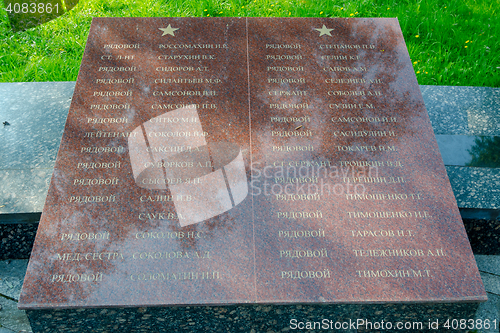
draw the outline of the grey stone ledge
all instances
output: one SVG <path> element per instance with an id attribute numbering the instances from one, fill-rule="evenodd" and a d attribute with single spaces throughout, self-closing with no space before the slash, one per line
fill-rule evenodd
<path id="1" fill-rule="evenodd" d="M 423 97 L 435 134 L 469 135 L 500 136 L 500 88 L 480 87 L 452 86 L 433 86 L 421 85 L 420 87 Z"/>

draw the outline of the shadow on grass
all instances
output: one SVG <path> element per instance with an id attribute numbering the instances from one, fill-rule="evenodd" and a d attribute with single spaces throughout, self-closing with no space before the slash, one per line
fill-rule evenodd
<path id="1" fill-rule="evenodd" d="M 4 5 L 8 15 L 10 26 L 14 32 L 23 31 L 45 23 L 59 17 L 71 9 L 78 4 L 79 0 L 44 0 L 40 1 L 32 0 L 4 0 Z"/>

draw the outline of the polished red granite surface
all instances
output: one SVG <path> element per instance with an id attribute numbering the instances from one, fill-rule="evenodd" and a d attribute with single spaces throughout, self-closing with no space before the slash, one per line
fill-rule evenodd
<path id="1" fill-rule="evenodd" d="M 19 304 L 21 308 L 136 306 L 251 303 L 426 302 L 479 301 L 487 299 L 426 112 L 397 19 L 249 18 L 95 18 L 92 25 L 59 153 Z"/>

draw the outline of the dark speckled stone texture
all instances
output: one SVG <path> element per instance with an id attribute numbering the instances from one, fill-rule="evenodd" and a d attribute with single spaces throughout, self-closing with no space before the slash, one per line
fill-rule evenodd
<path id="1" fill-rule="evenodd" d="M 267 332 L 342 332 L 346 333 L 367 332 L 402 332 L 396 325 L 414 325 L 403 331 L 422 332 L 450 332 L 450 329 L 444 327 L 447 318 L 472 319 L 478 303 L 455 303 L 453 304 L 402 304 L 358 305 L 354 304 L 314 305 L 244 305 L 185 307 L 90 309 L 50 310 L 27 311 L 33 332 L 56 333 L 63 332 L 82 332 L 86 329 L 96 333 L 113 332 L 135 332 L 139 333 L 162 332 L 246 332 L 254 333 Z M 429 322 L 439 324 L 429 329 Z M 452 332 L 466 332 L 470 331 L 457 329 Z M 315 329 L 303 329 L 310 325 Z M 378 329 L 381 324 L 384 330 Z M 390 324 L 394 329 L 388 329 Z"/>
<path id="2" fill-rule="evenodd" d="M 0 260 L 11 259 L 28 259 L 30 255 L 38 227 L 38 223 L 21 223 L 0 223 Z"/>
<path id="3" fill-rule="evenodd" d="M 491 209 L 500 210 L 500 168 L 484 168 L 470 167 L 446 166 L 446 170 L 450 181 L 452 185 L 457 202 L 460 208 Z"/>
<path id="4" fill-rule="evenodd" d="M 464 223 L 471 245 L 474 254 L 485 255 L 500 255 L 500 219 L 463 219 Z"/>
<path id="5" fill-rule="evenodd" d="M 251 315 L 239 317 L 266 321 L 261 305 L 304 306 L 316 311 L 329 302 L 355 317 L 372 303 L 385 303 L 385 309 L 373 311 L 376 316 L 394 312 L 394 303 L 436 303 L 459 307 L 486 300 L 486 295 L 471 251 L 397 20 L 393 19 L 126 18 L 94 18 L 19 304 L 28 314 L 35 332 L 46 326 L 61 329 L 60 323 L 81 331 L 97 327 L 93 322 L 112 312 L 124 320 L 113 318 L 113 330 L 146 331 L 167 325 L 160 319 L 178 310 L 196 325 L 212 322 L 213 313 L 240 304 Z"/>

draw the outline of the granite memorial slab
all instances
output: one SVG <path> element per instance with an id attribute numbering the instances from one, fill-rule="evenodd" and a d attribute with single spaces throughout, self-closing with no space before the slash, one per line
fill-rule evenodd
<path id="1" fill-rule="evenodd" d="M 487 299 L 411 64 L 397 19 L 253 18 L 94 18 L 92 24 L 19 304 L 27 312 L 34 332 L 65 329 L 139 331 L 177 327 L 189 330 L 292 328 L 307 318 L 329 318 L 333 324 L 356 318 L 383 320 L 422 315 L 429 330 L 431 319 L 470 318 L 474 306 Z M 362 325 L 356 330 L 371 329 Z"/>

